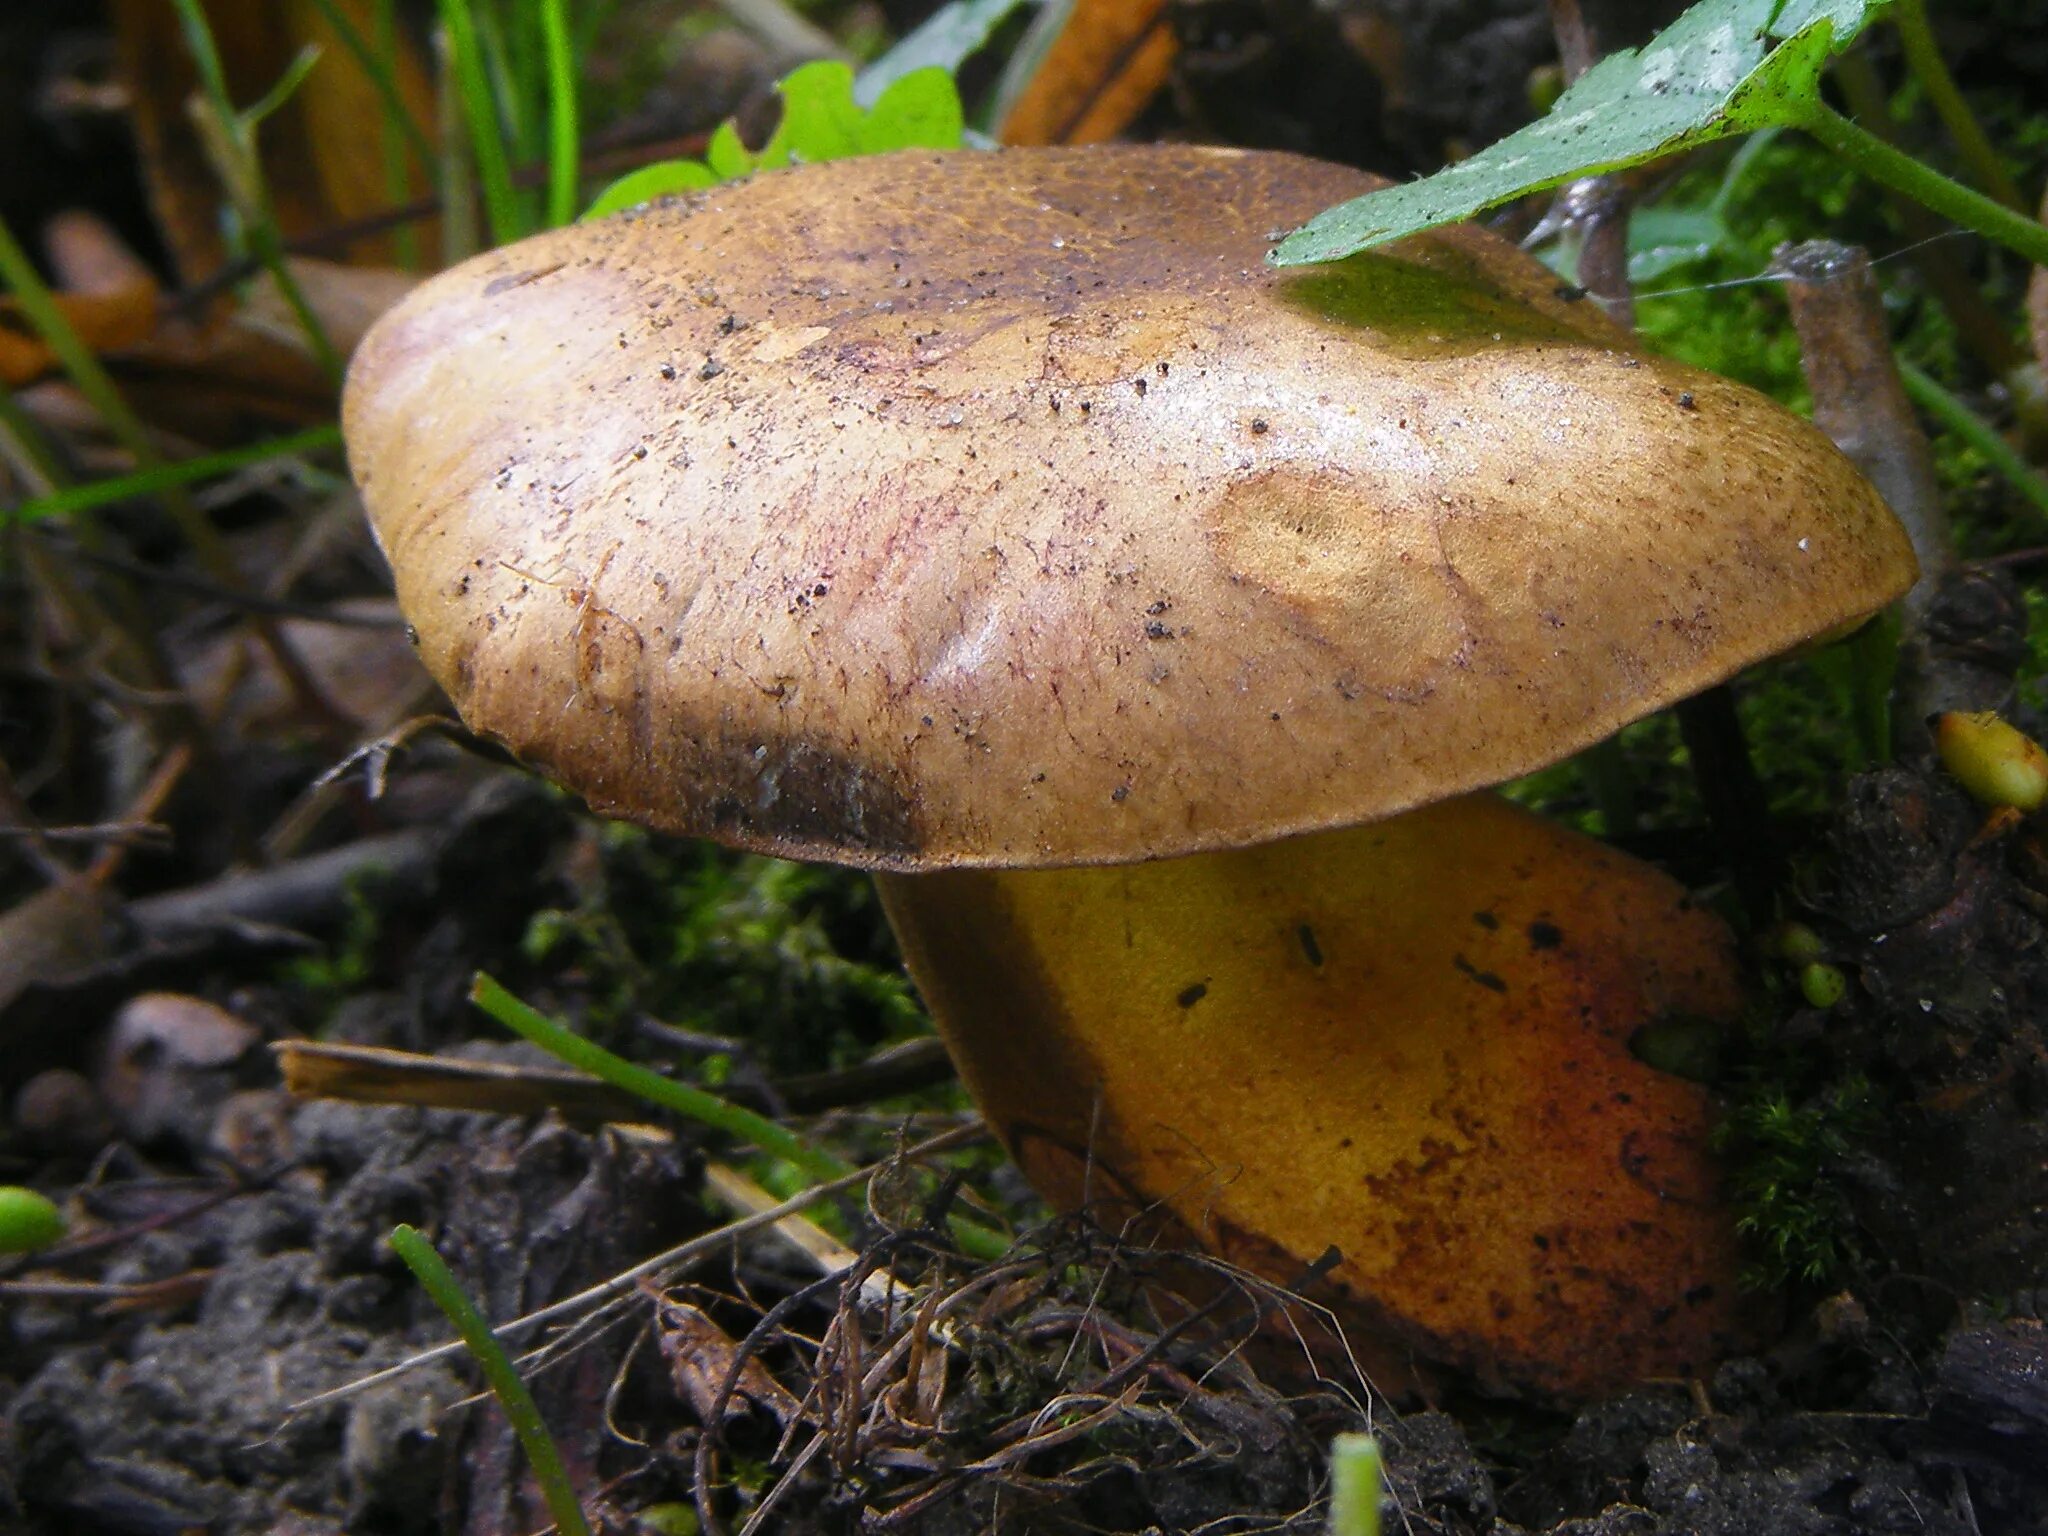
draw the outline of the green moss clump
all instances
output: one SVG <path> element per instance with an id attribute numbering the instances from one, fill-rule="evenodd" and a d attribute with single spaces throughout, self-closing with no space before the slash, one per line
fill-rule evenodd
<path id="1" fill-rule="evenodd" d="M 623 824 L 610 824 L 598 837 L 598 871 L 575 906 L 542 911 L 527 926 L 525 953 L 585 994 L 594 1028 L 640 1011 L 688 1029 L 745 1042 L 753 1058 L 774 1073 L 815 1071 L 856 1059 L 880 1044 L 927 1028 L 870 881 L 858 872 L 728 852 L 706 844 L 662 838 Z"/>
<path id="2" fill-rule="evenodd" d="M 1729 1160 L 1731 1195 L 1751 1257 L 1744 1281 L 1756 1289 L 1778 1290 L 1796 1284 L 1824 1289 L 1844 1279 L 1859 1257 L 1855 1218 L 1835 1176 L 1856 1145 L 1877 1131 L 1879 1118 L 1869 1083 L 1853 1074 L 1796 1103 L 1780 1084 L 1762 1079 L 1736 1106 L 1718 1134 L 1717 1143 Z"/>

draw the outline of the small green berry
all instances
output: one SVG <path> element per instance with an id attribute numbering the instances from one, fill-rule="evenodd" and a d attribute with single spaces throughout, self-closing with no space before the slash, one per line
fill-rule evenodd
<path id="1" fill-rule="evenodd" d="M 1947 712 L 1938 717 L 1935 732 L 1937 749 L 1944 766 L 1975 799 L 1992 807 L 2011 806 L 2028 813 L 2038 809 L 2048 795 L 2048 751 L 1997 714 L 1988 712 Z"/>
<path id="2" fill-rule="evenodd" d="M 1787 921 L 1772 930 L 1767 940 L 1769 948 L 1779 957 L 1795 965 L 1804 965 L 1820 960 L 1825 952 L 1824 942 L 1814 930 L 1802 923 Z"/>
<path id="3" fill-rule="evenodd" d="M 60 1209 L 46 1197 L 32 1190 L 18 1186 L 0 1186 L 0 1253 L 27 1253 L 50 1246 L 66 1235 L 67 1223 Z"/>
<path id="4" fill-rule="evenodd" d="M 1809 1005 L 1818 1009 L 1829 1009 L 1841 1002 L 1847 991 L 1847 978 L 1843 971 L 1832 965 L 1817 961 L 1806 964 L 1800 971 L 1800 985 L 1802 994 Z"/>

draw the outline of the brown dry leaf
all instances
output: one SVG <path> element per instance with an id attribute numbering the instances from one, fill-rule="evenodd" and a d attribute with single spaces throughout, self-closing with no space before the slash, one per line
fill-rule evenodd
<path id="1" fill-rule="evenodd" d="M 291 97 L 258 131 L 262 160 L 279 223 L 287 240 L 347 225 L 389 208 L 382 156 L 382 104 L 370 80 L 309 0 L 209 0 L 206 9 L 233 102 L 243 107 L 257 100 L 281 78 L 304 46 L 317 43 L 324 55 Z M 118 65 L 129 88 L 137 142 L 159 225 L 187 282 L 215 273 L 227 258 L 218 218 L 225 196 L 187 110 L 187 100 L 201 88 L 174 8 L 164 0 L 115 0 Z M 414 121 L 425 126 L 435 120 L 427 72 L 402 34 L 394 73 L 398 91 Z M 351 242 L 346 253 L 355 261 L 391 262 L 391 240 L 381 235 Z M 372 6 L 366 0 L 334 0 L 362 36 L 373 35 Z"/>
<path id="2" fill-rule="evenodd" d="M 325 623 L 313 618 L 286 618 L 278 625 L 325 696 L 353 722 L 374 732 L 389 728 L 429 694 L 432 688 L 389 598 L 346 599 L 333 605 L 337 615 L 354 623 Z M 215 635 L 192 656 L 175 659 L 181 684 L 220 716 L 220 727 L 237 740 L 292 733 L 300 725 L 298 706 L 269 653 L 240 628 Z"/>
<path id="3" fill-rule="evenodd" d="M 108 959 L 116 947 L 118 904 L 92 881 L 82 877 L 51 886 L 0 914 L 0 1014 L 33 985 L 62 986 L 77 980 Z"/>
<path id="4" fill-rule="evenodd" d="M 152 333 L 111 360 L 132 404 L 146 420 L 200 444 L 222 444 L 245 440 L 249 432 L 276 425 L 312 425 L 333 419 L 335 387 L 308 349 L 296 319 L 266 274 L 251 284 L 246 301 L 236 308 L 220 306 L 204 321 L 168 317 Z M 306 258 L 289 258 L 288 267 L 337 352 L 347 358 L 374 319 L 416 285 L 416 277 L 393 268 L 354 267 Z"/>
<path id="5" fill-rule="evenodd" d="M 1178 48 L 1164 0 L 1076 0 L 1068 20 L 1029 83 L 1014 101 L 999 130 L 1001 142 L 1013 145 L 1081 144 L 1112 139 L 1134 120 L 1167 79 Z"/>
<path id="6" fill-rule="evenodd" d="M 698 1307 L 664 1298 L 659 1307 L 657 1322 L 659 1348 L 670 1367 L 676 1387 L 703 1422 L 708 1422 L 739 1357 L 739 1346 L 719 1324 Z M 725 1405 L 724 1418 L 730 1421 L 757 1407 L 785 1426 L 798 1415 L 802 1407 L 791 1393 L 775 1381 L 758 1359 L 749 1358 L 741 1365 L 735 1386 Z"/>
<path id="7" fill-rule="evenodd" d="M 114 351 L 134 345 L 148 336 L 156 323 L 158 292 L 153 284 L 110 293 L 61 293 L 53 296 L 61 313 L 86 346 L 96 353 Z M 22 388 L 58 368 L 58 361 L 12 299 L 0 300 L 0 380 L 10 389 Z"/>
<path id="8" fill-rule="evenodd" d="M 52 218 L 44 240 L 60 288 L 57 303 L 86 346 L 98 354 L 111 354 L 118 373 L 137 387 L 140 414 L 200 442 L 231 442 L 251 418 L 313 423 L 331 418 L 335 391 L 307 345 L 300 323 L 267 272 L 252 281 L 239 307 L 223 301 L 198 321 L 161 309 L 159 288 L 147 267 L 104 222 L 87 212 L 71 211 Z M 287 258 L 286 266 L 332 345 L 346 358 L 373 322 L 417 285 L 417 276 L 392 267 L 356 266 L 309 258 Z M 10 389 L 24 387 L 56 371 L 60 364 L 11 301 L 0 301 L 0 377 Z"/>
<path id="9" fill-rule="evenodd" d="M 68 209 L 51 217 L 40 232 L 59 293 L 54 296 L 61 313 L 87 347 L 98 354 L 132 345 L 147 336 L 156 324 L 159 288 L 147 265 L 123 244 L 111 226 L 92 213 Z M 56 370 L 60 364 L 13 299 L 0 300 L 0 379 L 10 388 L 21 388 Z"/>

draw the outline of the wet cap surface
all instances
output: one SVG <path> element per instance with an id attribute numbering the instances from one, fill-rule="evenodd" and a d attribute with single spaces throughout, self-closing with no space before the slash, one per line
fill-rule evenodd
<path id="1" fill-rule="evenodd" d="M 1800 640 L 1880 608 L 1914 576 L 1904 537 L 1875 493 L 1815 430 L 1751 390 L 1641 353 L 1532 260 L 1473 228 L 1443 231 L 1332 266 L 1279 273 L 1262 262 L 1271 235 L 1372 184 L 1349 169 L 1274 153 L 1129 147 L 883 156 L 782 172 L 509 246 L 439 276 L 384 319 L 355 358 L 344 412 L 352 462 L 426 661 L 469 721 L 614 814 L 767 852 L 895 869 L 1117 862 L 1232 846 L 1379 818 L 1552 762 Z"/>

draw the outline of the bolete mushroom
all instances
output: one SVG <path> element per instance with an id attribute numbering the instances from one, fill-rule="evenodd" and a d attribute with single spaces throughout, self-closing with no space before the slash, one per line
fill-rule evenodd
<path id="1" fill-rule="evenodd" d="M 1735 1241 L 1714 1189 L 1707 1092 L 1636 1058 L 1630 1038 L 1670 1014 L 1726 1018 L 1739 994 L 1728 934 L 1664 875 L 1475 791 L 1550 762 L 1808 637 L 1875 612 L 1913 579 L 1909 546 L 1877 496 L 1820 434 L 1748 388 L 1646 354 L 1504 241 L 1466 226 L 1296 274 L 1262 261 L 1269 235 L 1374 184 L 1360 172 L 1285 155 L 1162 146 L 877 157 L 781 172 L 499 249 L 438 277 L 384 319 L 355 358 L 345 408 L 353 464 L 426 661 L 467 719 L 611 813 L 769 853 L 873 868 L 916 978 L 989 1121 L 1048 1195 L 1150 1209 L 1264 1273 L 1286 1279 L 1334 1245 L 1341 1311 L 1392 1358 L 1447 1364 L 1489 1383 L 1560 1394 L 1707 1363 L 1734 1318 Z"/>

